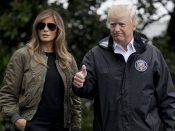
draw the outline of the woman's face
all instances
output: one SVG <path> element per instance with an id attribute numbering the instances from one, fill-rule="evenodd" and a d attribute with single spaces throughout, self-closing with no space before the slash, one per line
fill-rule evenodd
<path id="1" fill-rule="evenodd" d="M 37 30 L 39 38 L 41 42 L 41 44 L 52 44 L 57 34 L 57 29 L 58 29 L 56 25 L 53 17 L 51 16 L 49 17 L 48 17 L 43 20 L 37 24 Z"/>

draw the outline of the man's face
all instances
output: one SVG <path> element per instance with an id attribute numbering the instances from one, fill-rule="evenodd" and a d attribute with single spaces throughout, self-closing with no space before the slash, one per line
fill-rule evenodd
<path id="1" fill-rule="evenodd" d="M 116 18 L 111 18 L 109 21 L 110 32 L 114 40 L 115 41 L 122 46 L 127 46 L 131 40 L 133 36 L 133 31 L 135 30 L 135 26 L 132 21 L 130 17 L 126 14 L 123 14 L 119 15 L 114 17 Z"/>

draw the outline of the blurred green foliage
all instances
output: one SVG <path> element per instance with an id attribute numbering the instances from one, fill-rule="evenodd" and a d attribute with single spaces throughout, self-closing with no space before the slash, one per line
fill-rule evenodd
<path id="1" fill-rule="evenodd" d="M 96 45 L 99 39 L 104 35 L 108 33 L 105 21 L 99 21 L 100 17 L 96 12 L 97 8 L 101 5 L 98 1 L 92 0 L 86 0 L 86 2 L 82 0 L 68 0 L 68 8 L 63 8 L 63 3 L 56 3 L 48 4 L 46 0 L 12 0 L 2 0 L 0 6 L 0 67 L 0 84 L 2 81 L 4 72 L 7 64 L 12 53 L 18 48 L 25 45 L 25 43 L 29 40 L 31 36 L 32 24 L 37 14 L 42 10 L 48 8 L 53 8 L 59 12 L 63 18 L 65 23 L 66 31 L 66 38 L 68 43 L 68 47 L 70 51 L 75 57 L 77 61 L 78 65 L 80 65 L 82 59 L 86 52 L 91 48 Z M 153 39 L 153 44 L 157 46 L 162 52 L 169 66 L 174 80 L 175 80 L 175 62 L 174 64 L 175 55 L 174 51 L 172 47 L 175 47 L 174 37 L 175 27 L 174 29 L 175 24 L 174 16 L 175 12 L 174 10 L 170 15 L 171 19 L 166 33 L 162 36 Z M 82 131 L 91 131 L 92 127 L 93 113 L 91 104 L 87 105 L 88 101 L 84 101 L 82 105 Z M 147 15 L 147 20 L 151 20 L 151 17 L 148 17 L 155 13 L 155 9 L 153 1 L 145 2 L 139 0 L 138 5 L 139 10 L 144 9 L 144 11 Z M 140 22 L 143 23 L 145 17 L 141 14 L 139 14 Z M 0 125 L 0 131 L 2 130 L 3 125 Z M 152 22 L 148 21 L 145 25 Z M 165 0 L 161 1 L 165 3 Z"/>
<path id="2" fill-rule="evenodd" d="M 82 131 L 92 131 L 93 117 L 93 105 L 92 107 L 93 101 L 85 99 L 82 99 Z"/>

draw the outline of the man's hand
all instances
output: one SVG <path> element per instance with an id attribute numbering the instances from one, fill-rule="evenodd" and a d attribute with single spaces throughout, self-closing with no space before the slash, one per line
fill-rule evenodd
<path id="1" fill-rule="evenodd" d="M 82 65 L 82 70 L 81 71 L 76 73 L 74 77 L 73 84 L 75 86 L 79 88 L 83 87 L 85 80 L 85 79 L 87 75 L 86 66 L 84 65 Z"/>
<path id="2" fill-rule="evenodd" d="M 26 122 L 28 122 L 24 119 L 18 119 L 15 123 L 16 127 L 21 131 L 24 131 L 25 130 Z"/>

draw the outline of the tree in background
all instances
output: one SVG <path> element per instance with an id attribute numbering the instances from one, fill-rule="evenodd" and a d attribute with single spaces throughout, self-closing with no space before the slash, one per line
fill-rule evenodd
<path id="1" fill-rule="evenodd" d="M 62 14 L 63 17 L 65 21 L 66 27 L 68 44 L 71 51 L 72 51 L 76 58 L 78 65 L 80 65 L 80 63 L 83 57 L 87 51 L 95 45 L 96 45 L 100 37 L 108 32 L 108 31 L 106 28 L 105 21 L 99 21 L 100 17 L 96 12 L 100 5 L 101 4 L 93 0 L 86 0 L 86 2 L 85 2 L 81 0 L 70 0 L 68 1 L 69 5 L 68 8 L 63 11 Z"/>
<path id="2" fill-rule="evenodd" d="M 7 0 L 2 0 L 0 6 L 0 64 L 0 83 L 2 82 L 3 74 L 7 63 L 11 55 L 16 48 L 23 46 L 29 40 L 31 35 L 32 25 L 34 19 L 40 10 L 45 9 L 51 7 L 58 11 L 62 16 L 64 20 L 66 29 L 66 36 L 68 44 L 69 50 L 74 54 L 79 66 L 85 53 L 91 48 L 96 45 L 99 39 L 104 35 L 108 33 L 106 26 L 105 21 L 99 21 L 100 17 L 95 11 L 100 7 L 100 2 L 104 2 L 105 0 L 102 1 L 98 0 L 85 0 L 87 1 L 79 0 L 67 0 L 68 4 L 68 8 L 64 8 L 63 3 L 57 2 L 48 4 L 47 0 L 13 0 L 15 1 Z M 172 12 L 166 8 L 167 3 L 171 2 L 175 4 L 175 0 L 139 0 L 136 5 L 139 11 L 139 23 L 141 23 L 139 30 L 142 31 L 148 25 L 159 20 L 168 14 L 171 18 L 168 25 L 167 31 L 163 35 L 153 39 L 153 43 L 162 51 L 169 66 L 171 70 L 173 76 L 173 80 L 175 80 L 175 65 L 174 60 L 175 56 L 174 52 L 175 46 L 175 36 L 174 38 L 175 30 L 175 8 Z M 92 118 L 87 118 L 92 115 L 91 109 L 86 110 L 83 105 L 83 110 L 85 110 L 84 122 L 82 131 L 89 131 L 91 127 L 88 123 L 92 121 Z M 156 13 L 156 8 L 157 8 L 155 3 L 161 4 L 168 12 L 158 17 L 154 17 Z M 88 122 L 85 120 L 89 119 Z M 90 115 L 86 115 L 90 113 Z"/>

